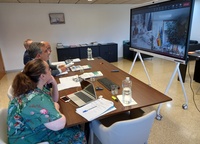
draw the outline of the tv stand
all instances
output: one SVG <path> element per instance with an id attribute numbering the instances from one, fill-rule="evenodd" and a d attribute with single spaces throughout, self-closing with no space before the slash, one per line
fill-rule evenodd
<path id="1" fill-rule="evenodd" d="M 185 111 L 188 107 L 188 100 L 185 90 L 183 83 L 182 77 L 180 72 L 179 65 L 180 67 L 180 62 L 176 62 L 176 66 L 170 80 L 164 93 L 166 95 L 171 85 L 172 81 L 173 80 L 176 73 L 177 72 L 178 72 L 178 76 L 181 84 L 184 95 L 185 100 L 185 104 L 182 105 L 182 107 Z M 161 106 L 163 105 L 161 104 L 159 104 L 159 106 L 157 110 L 157 114 L 156 118 L 157 120 L 161 120 L 162 118 L 163 117 L 159 114 Z"/>
<path id="2" fill-rule="evenodd" d="M 139 58 L 142 63 L 144 69 L 149 82 L 150 87 L 151 85 L 151 83 L 150 78 L 147 71 L 142 58 L 140 52 L 137 52 L 134 59 L 131 67 L 129 71 L 129 75 L 131 73 L 134 66 L 136 60 L 139 55 Z"/>
<path id="3" fill-rule="evenodd" d="M 129 42 L 127 42 L 123 44 L 123 58 L 126 59 L 133 61 L 136 56 L 137 52 L 133 51 L 132 51 L 128 48 L 130 48 L 130 46 Z M 152 58 L 153 56 L 148 55 L 144 54 L 141 54 L 142 58 L 144 59 L 148 58 Z M 141 59 L 137 58 L 136 61 L 140 60 Z"/>
<path id="4" fill-rule="evenodd" d="M 175 62 L 176 64 L 176 66 L 172 75 L 166 89 L 164 93 L 166 95 L 171 85 L 173 79 L 174 79 L 176 72 L 178 72 L 178 75 L 182 88 L 184 94 L 185 102 L 182 106 L 182 107 L 185 111 L 188 107 L 188 100 L 185 90 L 183 83 L 182 77 L 180 72 L 179 65 L 180 67 L 180 62 Z M 130 69 L 129 74 L 131 73 L 136 60 L 137 56 L 139 56 L 140 60 L 142 63 L 144 69 L 149 81 L 149 85 L 151 85 L 151 82 L 145 66 L 141 56 L 140 52 L 137 51 L 136 55 L 134 59 Z M 163 119 L 162 118 L 162 115 L 160 115 L 160 111 L 162 104 L 159 104 L 157 111 L 156 119 L 159 120 Z M 134 49 L 129 49 L 132 51 L 134 51 Z"/>

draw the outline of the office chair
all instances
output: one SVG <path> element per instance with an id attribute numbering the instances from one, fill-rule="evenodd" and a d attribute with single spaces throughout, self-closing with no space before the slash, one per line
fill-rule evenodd
<path id="1" fill-rule="evenodd" d="M 146 144 L 148 143 L 148 139 L 156 114 L 155 110 L 151 112 L 138 118 L 125 120 L 119 121 L 112 124 L 111 126 L 107 127 L 100 123 L 102 122 L 95 120 L 90 123 L 90 140 L 91 144 L 93 144 L 93 142 L 94 134 L 95 134 L 102 144 Z"/>
<path id="2" fill-rule="evenodd" d="M 7 144 L 8 143 L 7 139 L 8 141 L 7 136 L 7 108 L 3 108 L 5 109 L 0 109 L 0 144 Z M 42 143 L 37 143 L 40 144 L 50 144 L 47 142 L 40 142 Z"/>
<path id="3" fill-rule="evenodd" d="M 0 109 L 0 144 L 7 144 L 7 109 Z"/>
<path id="4" fill-rule="evenodd" d="M 13 98 L 13 89 L 11 84 L 8 89 L 7 95 L 10 100 L 14 99 Z"/>

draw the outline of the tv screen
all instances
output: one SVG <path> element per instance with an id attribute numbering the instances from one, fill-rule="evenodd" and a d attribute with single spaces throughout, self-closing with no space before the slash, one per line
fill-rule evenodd
<path id="1" fill-rule="evenodd" d="M 134 51 L 143 53 L 147 54 L 182 63 L 186 63 L 187 56 L 189 44 L 190 32 L 192 17 L 194 4 L 194 0 L 174 0 L 172 1 L 167 1 L 160 3 L 150 5 L 137 8 L 132 8 L 130 12 L 130 46 Z"/>

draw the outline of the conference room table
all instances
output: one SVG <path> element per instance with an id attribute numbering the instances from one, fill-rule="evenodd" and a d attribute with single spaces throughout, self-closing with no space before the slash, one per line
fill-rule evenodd
<path id="1" fill-rule="evenodd" d="M 86 59 L 81 59 L 81 61 L 80 62 L 76 62 L 75 65 L 90 65 L 91 69 L 84 70 L 84 72 L 91 72 L 100 71 L 104 74 L 102 75 L 104 76 L 96 77 L 94 82 L 93 80 L 92 82 L 95 88 L 96 87 L 98 86 L 103 88 L 103 90 L 100 90 L 96 91 L 97 96 L 101 95 L 106 99 L 113 101 L 116 108 L 117 109 L 104 115 L 98 118 L 99 119 L 107 118 L 107 117 L 119 114 L 128 111 L 149 106 L 166 102 L 172 100 L 171 98 L 162 93 L 132 76 L 108 62 L 99 57 L 89 61 Z M 124 107 L 121 103 L 120 101 L 114 101 L 111 96 L 112 96 L 111 92 L 102 85 L 97 80 L 97 79 L 105 77 L 109 79 L 116 84 L 120 86 L 118 90 L 118 94 L 122 94 L 122 82 L 126 77 L 130 77 L 130 79 L 132 82 L 132 97 L 137 103 L 136 105 L 128 106 Z M 80 124 L 84 124 L 88 122 L 87 120 L 82 117 L 78 114 L 76 112 L 77 105 L 71 101 L 66 103 L 60 100 L 59 101 L 60 107 L 60 111 L 65 115 L 67 123 L 66 127 L 69 127 Z M 79 89 L 79 90 L 82 88 L 71 88 L 59 91 L 59 95 L 60 97 L 75 92 Z M 76 75 L 80 75 L 82 73 L 79 71 L 75 72 L 69 71 L 68 74 L 56 77 L 57 82 L 60 83 L 59 78 L 63 77 Z M 118 72 L 114 72 L 111 70 L 119 70 Z"/>

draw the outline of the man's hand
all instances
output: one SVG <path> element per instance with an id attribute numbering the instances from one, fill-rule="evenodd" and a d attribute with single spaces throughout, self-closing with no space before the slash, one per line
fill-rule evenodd
<path id="1" fill-rule="evenodd" d="M 65 72 L 67 69 L 66 65 L 59 65 L 58 68 L 63 72 Z"/>

